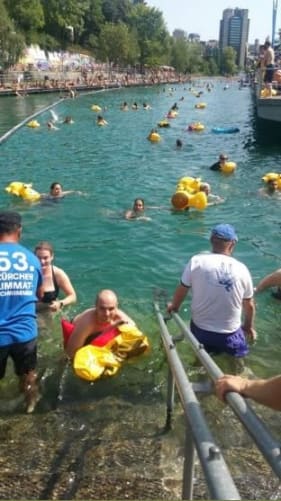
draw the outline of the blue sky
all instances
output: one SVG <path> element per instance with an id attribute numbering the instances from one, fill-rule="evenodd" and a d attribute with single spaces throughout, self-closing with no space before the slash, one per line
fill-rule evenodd
<path id="1" fill-rule="evenodd" d="M 233 8 L 237 7 L 249 10 L 250 25 L 249 42 L 252 43 L 257 37 L 262 43 L 268 35 L 271 37 L 272 27 L 272 0 L 188 0 L 147 0 L 147 5 L 151 7 L 155 7 L 162 11 L 167 27 L 170 32 L 177 28 L 182 29 L 188 33 L 192 32 L 200 34 L 201 40 L 218 39 L 219 29 L 219 22 L 222 17 L 222 11 L 226 8 Z M 276 29 L 278 30 L 281 25 L 280 13 L 278 11 Z"/>

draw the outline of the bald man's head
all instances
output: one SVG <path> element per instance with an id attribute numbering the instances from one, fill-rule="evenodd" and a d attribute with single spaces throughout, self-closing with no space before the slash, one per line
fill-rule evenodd
<path id="1" fill-rule="evenodd" d="M 96 300 L 96 309 L 98 321 L 106 323 L 106 322 L 110 322 L 114 321 L 116 313 L 118 306 L 118 300 L 116 294 L 111 290 L 105 290 L 100 291 L 97 295 Z"/>

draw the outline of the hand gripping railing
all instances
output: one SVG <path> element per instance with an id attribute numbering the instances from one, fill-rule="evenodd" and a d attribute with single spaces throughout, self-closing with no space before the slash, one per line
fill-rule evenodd
<path id="1" fill-rule="evenodd" d="M 192 485 L 194 454 L 193 441 L 197 450 L 211 498 L 216 499 L 240 499 L 239 495 L 218 447 L 214 442 L 199 403 L 195 395 L 190 382 L 175 347 L 175 340 L 171 337 L 157 300 L 154 301 L 154 308 L 159 322 L 162 339 L 169 363 L 167 418 L 167 427 L 169 427 L 173 408 L 174 388 L 175 382 L 183 406 L 187 422 L 182 498 L 187 499 L 192 499 Z M 235 392 L 229 392 L 226 396 L 227 401 L 250 435 L 277 476 L 281 479 L 281 464 L 280 445 L 270 434 L 260 419 L 254 412 L 246 400 Z M 214 381 L 223 374 L 219 368 L 194 336 L 178 314 L 172 313 L 172 317 L 180 328 L 183 335 L 190 343 L 197 357 L 205 368 L 210 378 Z"/>

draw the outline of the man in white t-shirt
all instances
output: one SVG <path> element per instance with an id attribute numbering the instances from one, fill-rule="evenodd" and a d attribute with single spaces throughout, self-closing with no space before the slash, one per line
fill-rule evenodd
<path id="1" fill-rule="evenodd" d="M 219 224 L 213 228 L 210 239 L 212 247 L 212 252 L 194 255 L 187 264 L 183 272 L 180 285 L 176 289 L 172 302 L 168 306 L 168 312 L 177 311 L 189 290 L 192 290 L 191 315 L 191 331 L 208 352 L 217 353 L 225 352 L 237 357 L 243 357 L 249 352 L 245 335 L 254 340 L 256 336 L 254 325 L 255 307 L 253 299 L 253 285 L 249 271 L 245 265 L 231 256 L 235 245 L 238 240 L 234 227 L 228 224 Z M 243 315 L 243 325 L 240 324 Z"/>

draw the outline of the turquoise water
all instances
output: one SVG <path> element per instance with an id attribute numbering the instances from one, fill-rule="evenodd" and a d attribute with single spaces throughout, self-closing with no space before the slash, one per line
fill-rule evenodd
<path id="1" fill-rule="evenodd" d="M 253 120 L 253 106 L 249 89 L 240 90 L 235 82 L 224 92 L 222 82 L 217 82 L 211 93 L 205 92 L 200 100 L 208 104 L 204 111 L 193 108 L 199 100 L 183 85 L 178 85 L 171 90 L 167 87 L 118 90 L 82 96 L 75 100 L 64 100 L 54 109 L 60 119 L 70 114 L 76 122 L 72 125 L 58 124 L 59 130 L 50 132 L 45 125 L 50 116 L 49 110 L 38 119 L 42 126 L 38 129 L 23 128 L 1 145 L 0 207 L 18 209 L 24 217 L 23 243 L 32 248 L 38 240 L 47 239 L 54 244 L 57 264 L 67 271 L 77 291 L 79 300 L 73 311 L 79 311 L 92 304 L 96 293 L 101 288 L 112 288 L 118 292 L 121 305 L 154 340 L 156 327 L 152 306 L 152 292 L 155 287 L 165 288 L 172 295 L 184 264 L 193 253 L 209 248 L 209 231 L 214 224 L 223 221 L 235 224 L 240 237 L 234 255 L 247 264 L 256 282 L 267 273 L 279 266 L 280 216 L 280 201 L 262 198 L 257 194 L 263 173 L 278 170 L 281 147 L 263 147 L 256 144 Z M 266 292 L 257 297 L 257 318 L 256 323 L 259 339 L 251 351 L 250 362 L 259 373 L 279 372 L 279 356 L 276 346 L 280 343 L 279 322 L 280 304 Z M 200 212 L 195 210 L 177 214 L 170 212 L 170 199 L 178 179 L 185 175 L 198 176 L 212 184 L 212 192 L 225 198 L 225 203 Z M 30 204 L 6 194 L 3 187 L 16 180 L 33 183 L 34 188 L 40 192 L 46 192 L 51 182 L 60 181 L 66 189 L 81 190 L 85 195 L 72 195 L 55 204 Z M 55 101 L 57 96 L 29 96 L 25 99 L 3 98 L 0 102 L 3 116 L 2 131 L 41 106 Z M 161 129 L 162 143 L 152 144 L 146 139 L 147 134 L 166 113 L 175 100 L 179 106 L 179 117 L 171 121 L 170 129 Z M 133 198 L 144 197 L 147 206 L 160 206 L 164 209 L 147 209 L 148 221 L 127 221 L 122 218 L 122 212 L 132 205 Z M 225 176 L 207 169 L 223 150 L 239 165 L 234 175 Z M 120 104 L 124 101 L 141 103 L 145 101 L 151 105 L 151 110 L 120 112 Z M 109 124 L 106 128 L 95 125 L 96 114 L 90 110 L 93 103 L 107 108 L 103 113 Z M 239 134 L 213 134 L 210 128 L 223 125 L 239 126 Z M 186 125 L 194 121 L 201 121 L 206 127 L 202 133 L 185 132 Z M 183 149 L 179 151 L 175 147 L 176 137 L 183 140 Z M 188 309 L 182 313 L 188 318 Z"/>
<path id="2" fill-rule="evenodd" d="M 143 413 L 151 420 L 149 431 L 164 423 L 164 410 L 159 410 L 156 403 L 163 402 L 166 372 L 153 305 L 153 288 L 166 289 L 171 296 L 179 280 L 182 268 L 192 254 L 209 248 L 209 234 L 213 224 L 228 221 L 236 226 L 239 239 L 234 255 L 249 267 L 255 283 L 266 274 L 280 266 L 280 200 L 261 198 L 258 194 L 263 173 L 279 170 L 281 146 L 260 146 L 256 139 L 253 105 L 249 88 L 240 90 L 235 82 L 224 92 L 224 82 L 217 81 L 211 93 L 204 92 L 201 100 L 208 104 L 202 111 L 193 107 L 199 100 L 182 84 L 171 90 L 167 86 L 111 91 L 82 96 L 74 100 L 62 100 L 54 109 L 61 120 L 68 114 L 74 118 L 74 125 L 58 124 L 59 130 L 48 130 L 46 124 L 51 116 L 48 111 L 38 118 L 42 126 L 38 129 L 23 128 L 1 145 L 0 170 L 0 208 L 15 209 L 22 213 L 24 223 L 23 244 L 31 248 L 40 240 L 46 239 L 53 243 L 55 250 L 55 262 L 69 274 L 78 294 L 78 303 L 64 313 L 69 316 L 92 305 L 98 289 L 112 287 L 118 294 L 121 306 L 149 336 L 152 346 L 150 355 L 124 367 L 116 378 L 103 380 L 91 386 L 76 379 L 58 362 L 62 352 L 59 317 L 55 317 L 52 329 L 41 331 L 39 339 L 39 372 L 45 371 L 42 378 L 43 399 L 34 415 L 23 420 L 21 407 L 15 407 L 19 413 L 11 423 L 11 433 L 26 434 L 32 425 L 38 458 L 43 457 L 41 471 L 55 471 L 55 464 L 48 467 L 47 450 L 52 447 L 49 457 L 53 456 L 51 436 L 55 436 L 57 445 L 65 434 L 70 441 L 84 429 L 101 438 L 101 447 L 115 441 L 119 429 L 114 417 L 119 416 L 122 399 L 133 403 L 138 416 L 133 428 L 143 437 Z M 280 303 L 267 292 L 257 296 L 257 322 L 258 340 L 252 348 L 247 363 L 258 376 L 280 373 Z M 170 209 L 170 199 L 179 178 L 186 175 L 198 176 L 212 184 L 212 192 L 226 198 L 223 204 L 207 208 L 204 212 L 173 213 Z M 1 98 L 0 103 L 0 130 L 2 134 L 27 116 L 57 100 L 58 96 L 44 95 L 23 98 Z M 29 204 L 6 193 L 4 189 L 11 181 L 32 182 L 36 191 L 47 192 L 52 181 L 60 181 L 65 188 L 82 191 L 83 195 L 73 194 L 56 203 Z M 160 130 L 162 141 L 152 145 L 146 138 L 149 132 L 177 100 L 179 107 L 179 116 L 171 122 L 171 128 Z M 137 197 L 144 197 L 147 206 L 164 207 L 160 209 L 147 209 L 148 221 L 136 220 L 127 221 L 121 216 Z M 4 417 L 8 407 L 14 413 L 13 398 L 16 394 L 16 382 L 12 376 L 1 383 L 0 417 Z M 227 176 L 208 170 L 222 150 L 239 166 L 234 174 Z M 95 124 L 96 114 L 90 110 L 94 103 L 106 108 L 103 114 L 110 125 L 101 128 Z M 152 110 L 120 112 L 120 103 L 150 103 Z M 239 134 L 217 135 L 210 128 L 224 125 L 240 127 Z M 189 133 L 184 130 L 192 121 L 201 121 L 205 126 L 203 133 Z M 14 461 L 14 472 L 26 472 L 26 465 L 20 463 L 21 452 Z M 24 497 L 40 498 L 40 490 L 30 494 L 29 487 L 23 487 Z M 12 453 L 24 449 L 16 434 Z M 212 414 L 216 423 L 218 402 L 214 399 Z M 176 138 L 183 140 L 183 150 L 175 150 Z M 188 320 L 188 300 L 180 312 Z M 121 418 L 121 423 L 131 419 L 131 409 Z M 52 402 L 58 405 L 61 413 L 51 413 Z M 110 466 L 110 477 L 119 474 L 108 459 Z M 189 350 L 184 344 L 181 350 L 185 357 Z M 9 497 L 8 490 L 3 490 L 3 497 Z M 227 409 L 220 414 L 224 422 Z M 240 479 L 245 475 L 243 464 Z M 91 400 L 93 408 L 84 403 Z M 100 415 L 95 418 L 98 407 Z"/>

